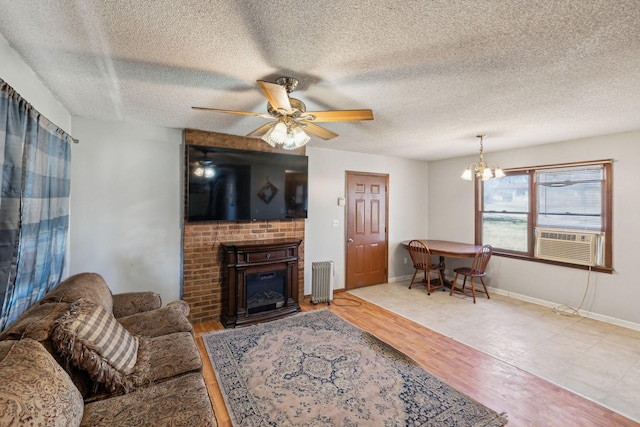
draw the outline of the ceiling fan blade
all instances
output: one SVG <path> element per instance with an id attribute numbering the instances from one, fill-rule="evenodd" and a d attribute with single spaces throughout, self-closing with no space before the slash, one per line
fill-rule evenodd
<path id="1" fill-rule="evenodd" d="M 230 110 L 219 109 L 200 107 L 190 107 L 193 109 L 198 110 L 218 112 L 230 114 L 253 116 L 267 118 L 272 118 L 272 116 L 268 115 L 269 114 L 250 112 Z"/>
<path id="2" fill-rule="evenodd" d="M 275 110 L 282 110 L 291 115 L 292 110 L 288 95 L 285 88 L 281 85 L 269 82 L 258 80 L 257 82 L 268 101 Z"/>
<path id="3" fill-rule="evenodd" d="M 250 137 L 259 136 L 260 136 L 264 135 L 271 127 L 273 124 L 273 122 L 268 122 L 246 135 Z"/>
<path id="4" fill-rule="evenodd" d="M 304 113 L 300 116 L 308 120 L 312 120 L 315 122 L 345 122 L 358 121 L 373 120 L 373 114 L 371 109 L 364 109 L 362 110 L 343 110 L 321 111 L 313 111 Z M 308 117 L 310 116 L 315 118 Z"/>
<path id="5" fill-rule="evenodd" d="M 300 124 L 304 125 L 303 130 L 307 133 L 311 135 L 315 136 L 324 140 L 328 140 L 334 138 L 338 136 L 336 133 L 307 121 L 301 121 Z"/>

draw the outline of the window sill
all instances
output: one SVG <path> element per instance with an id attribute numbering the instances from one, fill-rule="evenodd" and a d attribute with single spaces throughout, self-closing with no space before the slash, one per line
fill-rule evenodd
<path id="1" fill-rule="evenodd" d="M 519 254 L 508 252 L 503 252 L 498 250 L 494 250 L 492 255 L 508 258 L 553 265 L 584 270 L 589 270 L 589 266 L 549 260 L 532 257 L 528 255 L 523 254 Z M 607 274 L 613 274 L 613 267 L 595 266 L 591 267 L 591 271 L 599 272 Z"/>

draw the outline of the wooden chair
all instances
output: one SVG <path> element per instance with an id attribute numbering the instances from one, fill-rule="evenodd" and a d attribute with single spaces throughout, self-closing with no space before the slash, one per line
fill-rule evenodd
<path id="1" fill-rule="evenodd" d="M 454 279 L 451 285 L 450 295 L 457 293 L 473 297 L 473 302 L 476 303 L 476 292 L 474 279 L 479 278 L 488 299 L 490 299 L 490 297 L 483 279 L 486 275 L 486 267 L 492 254 L 492 249 L 490 245 L 484 245 L 478 251 L 475 256 L 471 267 L 460 267 L 454 269 L 455 275 Z M 463 284 L 461 289 L 457 289 L 455 285 L 457 281 L 458 275 L 463 275 L 464 279 Z M 465 288 L 467 277 L 470 277 L 471 281 L 471 292 L 466 292 Z"/>
<path id="2" fill-rule="evenodd" d="M 424 271 L 424 283 L 427 288 L 428 295 L 430 295 L 431 291 L 437 289 L 442 288 L 444 292 L 444 283 L 439 265 L 432 263 L 431 253 L 427 246 L 420 240 L 411 240 L 407 246 L 415 269 L 409 288 L 410 290 L 416 278 L 418 271 Z M 431 286 L 430 274 L 432 270 L 437 272 L 440 284 L 436 286 Z"/>

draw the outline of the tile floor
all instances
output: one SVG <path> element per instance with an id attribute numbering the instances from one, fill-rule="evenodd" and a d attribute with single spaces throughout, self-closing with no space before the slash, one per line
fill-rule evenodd
<path id="1" fill-rule="evenodd" d="M 408 289 L 408 282 L 397 282 L 361 288 L 349 291 L 355 295 L 467 345 L 493 356 L 596 402 L 636 421 L 640 421 L 640 332 L 587 318 L 557 314 L 550 308 L 500 295 L 492 294 L 490 301 L 482 294 L 477 295 L 477 303 L 473 304 L 469 297 L 451 295 L 438 289 L 428 297 L 425 286 L 418 286 Z"/>

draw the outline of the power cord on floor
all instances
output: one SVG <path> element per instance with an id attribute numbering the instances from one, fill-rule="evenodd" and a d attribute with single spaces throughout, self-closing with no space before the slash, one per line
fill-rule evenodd
<path id="1" fill-rule="evenodd" d="M 357 307 L 361 306 L 361 302 L 358 301 L 354 299 L 349 298 L 339 297 L 338 298 L 334 297 L 333 302 L 336 306 L 351 307 Z M 350 303 L 346 304 L 336 303 L 336 300 L 342 300 L 350 302 Z"/>
<path id="2" fill-rule="evenodd" d="M 586 288 L 583 296 L 579 306 L 575 308 L 565 305 L 561 305 L 553 308 L 553 312 L 561 315 L 570 316 L 580 316 L 579 312 L 583 305 L 587 295 L 589 289 L 590 283 L 590 277 L 592 269 L 592 265 L 589 265 L 588 272 Z"/>

